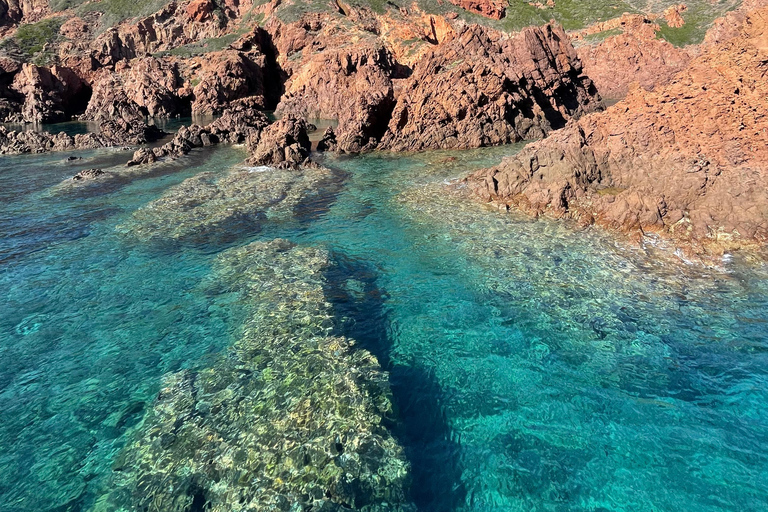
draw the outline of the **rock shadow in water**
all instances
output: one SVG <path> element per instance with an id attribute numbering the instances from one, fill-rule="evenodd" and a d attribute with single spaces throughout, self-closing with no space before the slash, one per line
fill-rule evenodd
<path id="1" fill-rule="evenodd" d="M 440 400 L 444 393 L 434 375 L 427 368 L 393 364 L 390 357 L 392 342 L 387 334 L 389 325 L 385 302 L 388 294 L 377 286 L 377 274 L 370 264 L 350 258 L 340 253 L 333 253 L 331 259 L 333 263 L 326 271 L 326 296 L 333 306 L 334 316 L 338 319 L 336 335 L 354 338 L 361 347 L 373 353 L 390 376 L 390 383 L 397 414 L 391 429 L 405 449 L 412 471 L 412 497 L 419 510 L 423 512 L 456 510 L 465 502 L 466 494 L 461 477 L 460 446 L 452 437 L 451 430 L 445 419 L 444 407 Z"/>

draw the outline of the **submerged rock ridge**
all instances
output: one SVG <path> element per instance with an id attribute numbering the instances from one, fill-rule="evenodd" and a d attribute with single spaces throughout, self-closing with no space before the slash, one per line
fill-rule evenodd
<path id="1" fill-rule="evenodd" d="M 729 18 L 736 24 L 730 32 L 732 36 L 704 46 L 701 53 L 667 85 L 652 91 L 633 89 L 626 99 L 602 113 L 587 115 L 546 139 L 529 145 L 520 153 L 503 161 L 499 166 L 475 173 L 465 180 L 475 197 L 533 213 L 576 218 L 631 232 L 653 232 L 701 254 L 764 244 L 768 238 L 768 87 L 765 77 L 768 72 L 768 8 L 764 7 L 742 17 Z M 728 33 L 718 24 L 719 33 Z"/>
<path id="2" fill-rule="evenodd" d="M 459 149 L 501 144 L 542 137 L 563 126 L 568 120 L 603 107 L 600 98 L 590 79 L 581 73 L 581 64 L 562 27 L 550 24 L 540 28 L 528 28 L 511 38 L 476 25 L 466 27 L 451 40 L 442 44 L 428 57 L 418 63 L 400 93 L 386 132 L 379 148 L 398 151 L 412 151 L 441 148 Z"/>
<path id="3" fill-rule="evenodd" d="M 234 240 L 242 233 L 257 233 L 268 219 L 289 219 L 303 202 L 324 192 L 336 181 L 332 170 L 315 165 L 301 168 L 237 167 L 221 173 L 206 172 L 195 176 L 170 189 L 161 197 L 135 212 L 130 220 L 118 228 L 123 232 L 142 241 L 188 243 L 208 243 L 212 240 Z"/>
<path id="4" fill-rule="evenodd" d="M 332 306 L 325 297 L 323 273 L 330 265 L 328 252 L 279 240 L 260 242 L 222 252 L 214 264 L 214 278 L 205 286 L 211 293 L 234 293 L 248 313 L 238 339 L 213 366 L 197 371 L 185 370 L 167 375 L 154 405 L 114 464 L 115 476 L 113 490 L 98 503 L 93 512 L 160 509 L 164 512 L 258 510 L 272 510 L 396 512 L 416 511 L 408 499 L 409 465 L 402 449 L 385 425 L 394 416 L 388 378 L 370 352 L 354 347 L 354 340 L 335 335 Z"/>

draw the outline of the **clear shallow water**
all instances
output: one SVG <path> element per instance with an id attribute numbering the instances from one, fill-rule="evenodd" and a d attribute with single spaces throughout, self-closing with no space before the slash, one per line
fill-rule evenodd
<path id="1" fill-rule="evenodd" d="M 108 187 L 57 193 L 52 187 L 80 169 L 123 162 L 126 154 L 95 152 L 76 164 L 64 163 L 61 154 L 0 160 L 0 290 L 7 298 L 0 309 L 0 510 L 87 510 L 106 485 L 114 456 L 153 399 L 163 373 L 202 366 L 231 341 L 242 319 L 228 297 L 199 293 L 216 254 L 229 247 L 277 237 L 330 250 L 335 265 L 328 275 L 329 290 L 345 333 L 376 354 L 390 374 L 399 413 L 395 431 L 412 463 L 414 498 L 422 511 L 637 510 L 764 510 L 768 508 L 768 290 L 765 267 L 736 258 L 724 272 L 702 270 L 655 255 L 654 249 L 628 249 L 598 231 L 575 232 L 567 225 L 506 215 L 464 202 L 448 193 L 444 181 L 495 161 L 515 147 L 469 152 L 337 159 L 326 163 L 347 172 L 344 186 L 331 197 L 317 197 L 292 221 L 267 222 L 259 233 L 243 233 L 226 245 L 195 245 L 165 251 L 118 235 L 116 227 L 172 186 L 202 171 L 224 171 L 244 158 L 236 148 L 195 154 L 174 164 Z"/>

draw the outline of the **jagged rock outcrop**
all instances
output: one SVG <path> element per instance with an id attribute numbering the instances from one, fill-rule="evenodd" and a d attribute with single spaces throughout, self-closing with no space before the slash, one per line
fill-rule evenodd
<path id="1" fill-rule="evenodd" d="M 10 87 L 24 100 L 21 110 L 21 118 L 24 122 L 33 123 L 49 123 L 65 121 L 72 115 L 80 111 L 89 94 L 87 87 L 73 71 L 65 67 L 55 65 L 49 69 L 25 62 L 15 74 L 13 82 Z"/>
<path id="2" fill-rule="evenodd" d="M 308 164 L 309 153 L 311 146 L 307 132 L 307 124 L 305 120 L 291 116 L 279 120 L 262 131 L 258 139 L 250 138 L 248 144 L 251 155 L 248 160 L 250 165 L 270 166 L 281 168 L 292 168 Z"/>
<path id="3" fill-rule="evenodd" d="M 768 84 L 764 79 L 768 71 L 768 8 L 747 14 L 732 39 L 707 47 L 668 85 L 651 92 L 634 89 L 626 99 L 602 113 L 585 116 L 545 140 L 533 143 L 495 168 L 481 171 L 469 177 L 467 183 L 476 197 L 535 213 L 573 217 L 626 231 L 656 232 L 696 251 L 717 251 L 765 243 L 768 239 Z"/>
<path id="4" fill-rule="evenodd" d="M 92 41 L 91 48 L 99 62 L 104 66 L 111 66 L 122 60 L 148 56 L 164 50 L 169 50 L 192 42 L 223 36 L 227 31 L 227 21 L 238 16 L 240 6 L 247 7 L 246 2 L 213 2 L 205 0 L 208 5 L 202 8 L 201 2 L 170 2 L 156 13 L 137 21 L 130 20 L 108 29 Z M 212 14 L 214 10 L 222 15 L 200 16 L 200 8 L 209 9 Z"/>
<path id="5" fill-rule="evenodd" d="M 395 103 L 392 78 L 397 72 L 397 64 L 388 49 L 381 45 L 364 45 L 342 50 L 321 52 L 311 59 L 291 79 L 289 88 L 278 107 L 278 112 L 304 117 L 337 119 L 339 123 L 337 131 L 338 149 L 351 152 L 374 147 L 385 132 Z"/>
<path id="6" fill-rule="evenodd" d="M 621 34 L 609 37 L 595 45 L 583 45 L 578 48 L 578 55 L 583 64 L 584 73 L 592 79 L 602 97 L 608 99 L 622 99 L 634 82 L 651 91 L 655 86 L 666 84 L 681 70 L 688 64 L 694 51 L 690 49 L 677 47 L 656 36 L 660 26 L 642 15 L 625 15 L 619 18 L 603 23 L 574 35 L 577 40 L 587 35 L 617 28 L 622 30 Z"/>
<path id="7" fill-rule="evenodd" d="M 47 12 L 49 7 L 47 0 L 0 0 L 0 35 L 4 27 L 17 24 L 23 21 L 29 23 L 35 22 L 44 16 Z"/>
<path id="8" fill-rule="evenodd" d="M 495 0 L 448 0 L 453 4 L 458 6 L 465 10 L 490 18 L 498 20 L 504 18 L 506 11 L 506 2 Z"/>
<path id="9" fill-rule="evenodd" d="M 527 28 L 512 39 L 478 25 L 466 26 L 454 39 L 439 46 L 431 56 L 419 62 L 398 97 L 387 131 L 379 148 L 401 151 L 447 148 L 467 148 L 494 145 L 542 137 L 562 126 L 570 119 L 600 108 L 602 104 L 590 80 L 582 74 L 580 61 L 561 27 L 550 24 L 540 28 Z"/>
<path id="10" fill-rule="evenodd" d="M 189 105 L 188 91 L 184 90 L 184 82 L 179 73 L 178 66 L 175 62 L 148 57 L 131 60 L 130 66 L 123 74 L 123 87 L 127 97 L 140 107 L 143 113 L 151 117 L 158 117 L 163 118 L 190 114 Z"/>
<path id="11" fill-rule="evenodd" d="M 82 118 L 98 123 L 101 136 L 115 144 L 142 144 L 156 140 L 162 135 L 161 131 L 154 126 L 147 125 L 142 107 L 130 98 L 125 85 L 125 79 L 119 74 L 112 72 L 105 72 L 94 86 L 92 97 Z M 131 95 L 137 92 L 131 90 Z"/>
<path id="12" fill-rule="evenodd" d="M 95 134 L 78 134 L 73 137 L 63 133 L 53 134 L 30 131 L 12 131 L 0 125 L 0 154 L 11 154 L 40 153 L 52 151 L 63 151 L 73 149 L 90 149 L 110 145 L 107 140 Z"/>
<path id="13" fill-rule="evenodd" d="M 267 64 L 265 56 L 257 51 L 253 50 L 247 54 L 236 50 L 227 50 L 220 52 L 215 52 L 199 60 L 200 68 L 195 71 L 195 77 L 199 82 L 193 89 L 194 100 L 191 107 L 194 114 L 219 114 L 230 105 L 240 103 L 265 110 L 268 106 L 267 94 L 265 87 L 266 76 L 264 70 Z"/>
<path id="14" fill-rule="evenodd" d="M 134 153 L 132 160 L 126 164 L 130 166 L 152 163 L 163 157 L 177 158 L 190 152 L 193 148 L 210 146 L 219 143 L 237 144 L 249 140 L 254 143 L 259 140 L 262 132 L 269 124 L 268 118 L 262 113 L 254 109 L 241 106 L 236 106 L 226 111 L 221 117 L 205 127 L 194 125 L 181 127 L 170 142 L 156 148 L 141 148 Z"/>
<path id="15" fill-rule="evenodd" d="M 93 93 L 85 113 L 83 119 L 97 120 L 105 115 L 165 117 L 171 117 L 189 113 L 189 91 L 184 89 L 184 83 L 179 74 L 176 62 L 148 57 L 131 60 L 130 64 L 123 63 L 116 67 L 116 71 L 103 70 L 97 77 L 93 87 Z"/>

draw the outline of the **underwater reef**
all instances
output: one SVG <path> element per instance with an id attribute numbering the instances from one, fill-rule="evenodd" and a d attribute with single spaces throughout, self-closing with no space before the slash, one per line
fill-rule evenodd
<path id="1" fill-rule="evenodd" d="M 283 239 L 226 250 L 215 260 L 213 276 L 201 286 L 206 293 L 233 293 L 248 313 L 238 340 L 211 366 L 200 371 L 184 370 L 167 375 L 154 405 L 114 463 L 114 487 L 94 506 L 95 511 L 137 510 L 175 512 L 196 510 L 225 511 L 413 511 L 408 496 L 409 466 L 402 449 L 385 425 L 394 416 L 388 377 L 370 352 L 354 347 L 354 340 L 334 335 L 333 308 L 324 295 L 324 270 L 330 265 L 329 254 L 321 249 L 297 246 Z"/>
<path id="2" fill-rule="evenodd" d="M 289 218 L 300 204 L 309 198 L 318 196 L 335 181 L 334 173 L 329 169 L 317 166 L 309 166 L 302 169 L 276 169 L 268 167 L 235 167 L 222 173 L 208 172 L 199 174 L 172 188 L 161 197 L 135 212 L 131 220 L 120 227 L 121 231 L 142 241 L 166 241 L 189 242 L 210 240 L 214 236 L 232 236 L 240 231 L 257 232 L 263 222 L 270 218 Z"/>

